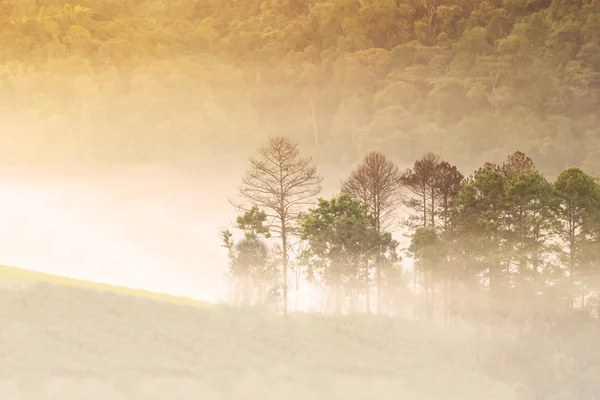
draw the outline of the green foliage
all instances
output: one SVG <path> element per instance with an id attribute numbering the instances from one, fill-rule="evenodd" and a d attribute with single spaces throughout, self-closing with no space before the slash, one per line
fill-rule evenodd
<path id="1" fill-rule="evenodd" d="M 409 253 L 418 261 L 418 266 L 423 270 L 434 270 L 440 267 L 445 254 L 444 255 L 443 243 L 435 227 L 427 226 L 429 227 L 419 227 L 413 232 L 410 245 L 408 249 Z"/>
<path id="2" fill-rule="evenodd" d="M 399 258 L 396 252 L 398 244 L 389 233 L 380 230 L 377 219 L 368 213 L 369 206 L 355 199 L 348 194 L 342 194 L 329 200 L 318 199 L 318 205 L 300 216 L 300 237 L 307 245 L 300 255 L 300 262 L 307 266 L 307 276 L 310 282 L 317 282 L 335 290 L 336 310 L 341 311 L 343 304 L 343 293 L 349 293 L 352 299 L 351 306 L 355 309 L 357 293 L 363 293 L 369 300 L 370 294 L 371 269 L 376 265 L 378 289 L 385 278 L 398 281 L 397 271 Z M 369 303 L 367 299 L 367 311 Z"/>
<path id="3" fill-rule="evenodd" d="M 418 152 L 433 150 L 471 170 L 487 161 L 491 151 L 521 148 L 535 159 L 541 171 L 555 177 L 566 165 L 593 164 L 593 153 L 597 147 L 597 123 L 599 106 L 598 9 L 590 1 L 577 8 L 560 1 L 471 1 L 460 5 L 448 0 L 435 3 L 405 3 L 388 0 L 292 2 L 241 0 L 224 4 L 213 0 L 181 0 L 174 2 L 101 0 L 74 5 L 61 0 L 38 3 L 7 2 L 2 6 L 0 52 L 1 117 L 16 128 L 3 130 L 3 160 L 62 159 L 110 162 L 159 160 L 191 160 L 199 156 L 246 151 L 268 135 L 287 132 L 301 144 L 315 146 L 330 158 L 342 145 L 350 149 L 387 151 L 406 162 Z M 331 162 L 351 162 L 361 154 L 348 154 Z"/>
<path id="4" fill-rule="evenodd" d="M 260 238 L 270 239 L 270 231 L 264 224 L 267 218 L 265 212 L 255 206 L 236 219 L 237 229 L 244 232 L 244 238 L 235 243 L 233 239 L 233 235 L 228 229 L 221 232 L 223 246 L 228 250 L 229 262 L 229 274 L 233 281 L 242 287 L 243 295 L 243 303 L 247 305 L 251 302 L 252 285 L 259 288 L 259 302 L 265 302 L 265 285 L 270 285 L 276 273 L 276 266 L 267 246 Z"/>
<path id="5" fill-rule="evenodd" d="M 300 238 L 308 243 L 308 248 L 304 251 L 303 258 L 308 265 L 310 279 L 317 279 L 328 285 L 356 285 L 362 275 L 361 268 L 364 262 L 363 257 L 368 254 L 373 254 L 378 243 L 375 221 L 366 215 L 366 206 L 345 193 L 330 200 L 319 199 L 317 207 L 300 217 Z"/>
<path id="6" fill-rule="evenodd" d="M 241 215 L 236 218 L 237 228 L 244 231 L 246 240 L 257 240 L 261 236 L 267 239 L 271 237 L 270 232 L 268 227 L 264 225 L 267 219 L 266 213 L 258 208 L 258 206 L 253 206 L 250 210 Z"/>

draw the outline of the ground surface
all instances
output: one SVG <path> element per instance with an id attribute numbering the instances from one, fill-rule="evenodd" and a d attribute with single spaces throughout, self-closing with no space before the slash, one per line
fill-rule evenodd
<path id="1" fill-rule="evenodd" d="M 466 333 L 443 333 L 413 322 L 375 316 L 329 317 L 305 314 L 290 315 L 286 318 L 257 310 L 242 310 L 165 297 L 95 285 L 3 268 L 0 275 L 6 284 L 0 292 L 0 370 L 3 399 L 308 399 L 396 399 L 459 400 L 513 399 L 512 388 L 472 371 L 474 343 Z"/>

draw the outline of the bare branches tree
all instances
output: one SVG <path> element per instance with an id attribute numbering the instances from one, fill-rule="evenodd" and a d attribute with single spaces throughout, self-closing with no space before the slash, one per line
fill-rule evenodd
<path id="1" fill-rule="evenodd" d="M 369 213 L 375 220 L 378 235 L 392 227 L 395 219 L 395 211 L 401 201 L 401 174 L 398 168 L 380 152 L 371 152 L 364 159 L 362 164 L 352 171 L 348 179 L 342 183 L 341 191 L 361 201 L 367 205 Z M 379 256 L 376 265 L 377 305 L 378 314 L 381 312 L 381 261 Z M 367 292 L 367 313 L 369 306 L 369 296 Z M 367 286 L 369 277 L 367 273 Z"/>
<path id="2" fill-rule="evenodd" d="M 289 239 L 294 231 L 294 223 L 298 215 L 321 190 L 322 178 L 318 175 L 316 167 L 311 164 L 311 158 L 301 158 L 298 144 L 286 138 L 280 137 L 270 138 L 267 145 L 258 149 L 258 157 L 250 159 L 251 165 L 243 179 L 239 192 L 240 197 L 250 203 L 250 207 L 246 205 L 236 205 L 239 209 L 246 210 L 250 209 L 252 205 L 256 205 L 264 209 L 270 219 L 270 231 L 277 237 L 281 238 L 282 254 L 283 296 L 284 313 L 287 313 L 288 304 L 287 295 L 288 289 L 287 278 Z"/>

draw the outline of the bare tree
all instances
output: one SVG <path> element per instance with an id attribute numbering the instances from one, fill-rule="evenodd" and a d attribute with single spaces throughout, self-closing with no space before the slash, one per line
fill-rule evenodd
<path id="1" fill-rule="evenodd" d="M 348 179 L 342 182 L 341 191 L 348 194 L 367 205 L 369 214 L 374 218 L 378 235 L 392 227 L 395 220 L 395 210 L 401 202 L 401 174 L 398 168 L 380 152 L 370 152 L 364 159 L 362 164 L 352 171 Z M 377 305 L 377 312 L 381 313 L 381 295 L 382 289 L 381 258 L 379 253 L 376 265 Z M 367 272 L 367 287 L 366 300 L 368 313 L 370 308 L 368 283 L 369 277 Z"/>
<path id="2" fill-rule="evenodd" d="M 318 175 L 316 167 L 311 164 L 311 158 L 301 158 L 298 144 L 286 138 L 280 137 L 270 138 L 267 145 L 258 149 L 258 157 L 250 159 L 251 165 L 243 179 L 239 192 L 240 197 L 249 202 L 251 206 L 245 205 L 236 205 L 239 209 L 249 210 L 253 204 L 263 208 L 270 220 L 269 229 L 277 237 L 281 238 L 282 255 L 283 297 L 284 313 L 287 313 L 288 303 L 287 297 L 288 287 L 287 280 L 289 239 L 294 231 L 294 223 L 300 211 L 310 204 L 310 199 L 317 195 L 321 189 L 322 178 Z"/>

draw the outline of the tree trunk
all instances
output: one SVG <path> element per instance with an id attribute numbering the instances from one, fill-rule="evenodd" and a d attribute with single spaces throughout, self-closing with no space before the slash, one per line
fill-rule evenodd
<path id="1" fill-rule="evenodd" d="M 431 312 L 430 310 L 431 319 L 434 323 L 435 319 L 435 279 L 434 274 L 435 273 L 431 272 L 431 300 L 430 304 Z"/>
<path id="2" fill-rule="evenodd" d="M 335 314 L 342 314 L 342 286 L 341 281 L 336 285 L 335 302 Z"/>
<path id="3" fill-rule="evenodd" d="M 250 286 L 250 280 L 248 276 L 246 276 L 245 278 L 244 276 L 243 287 L 243 306 L 246 307 L 250 306 L 250 291 L 251 293 Z"/>
<path id="4" fill-rule="evenodd" d="M 318 147 L 319 145 L 319 138 L 318 129 L 316 121 L 315 109 L 314 104 L 314 100 L 311 100 L 311 108 L 312 122 L 314 137 L 315 146 Z"/>
<path id="5" fill-rule="evenodd" d="M 454 264 L 453 247 L 451 243 L 450 250 L 448 270 L 448 303 L 450 324 L 454 326 L 455 320 L 455 313 L 454 308 L 455 310 L 454 281 Z"/>
<path id="6" fill-rule="evenodd" d="M 299 296 L 299 291 L 300 275 L 301 269 L 297 266 L 296 265 L 295 272 L 295 287 L 294 306 L 294 311 L 297 311 L 298 300 Z"/>
<path id="7" fill-rule="evenodd" d="M 369 275 L 369 270 L 368 261 L 366 264 L 365 290 L 366 310 L 367 315 L 368 314 L 370 313 L 370 294 Z"/>
<path id="8" fill-rule="evenodd" d="M 569 245 L 569 266 L 570 272 L 569 277 L 569 281 L 571 292 L 569 299 L 569 309 L 572 310 L 574 309 L 574 279 L 575 257 L 574 253 L 575 249 L 575 223 L 571 220 L 569 224 L 569 228 L 570 230 L 569 234 L 570 238 Z"/>
<path id="9" fill-rule="evenodd" d="M 382 280 L 381 275 L 381 256 L 380 258 L 381 253 L 379 247 L 378 249 L 377 264 L 376 269 L 377 299 L 377 314 L 381 314 L 381 302 L 382 304 L 381 287 Z"/>
<path id="10" fill-rule="evenodd" d="M 413 293 L 415 294 L 415 298 L 413 300 L 413 314 L 416 318 L 420 313 L 418 312 L 419 308 L 418 301 L 416 301 L 417 289 L 417 282 L 418 274 L 416 261 L 413 260 Z"/>
<path id="11" fill-rule="evenodd" d="M 434 188 L 432 185 L 431 192 L 431 207 L 430 211 L 431 215 L 430 214 L 431 222 L 431 226 L 434 227 L 435 227 L 435 197 Z"/>
<path id="12" fill-rule="evenodd" d="M 428 275 L 426 269 L 423 273 L 424 277 L 424 286 L 425 306 L 426 316 L 427 320 L 430 320 L 430 316 L 429 297 L 429 292 Z"/>
<path id="13" fill-rule="evenodd" d="M 427 225 L 427 217 L 426 212 L 427 214 L 427 208 L 426 193 L 424 189 L 422 198 L 423 202 L 423 226 L 426 227 Z"/>
<path id="14" fill-rule="evenodd" d="M 260 280 L 259 293 L 259 301 L 261 305 L 265 305 L 266 303 L 266 297 L 265 293 L 266 281 L 263 279 Z"/>
<path id="15" fill-rule="evenodd" d="M 449 315 L 448 308 L 449 296 L 448 292 L 449 290 L 448 275 L 444 281 L 444 324 L 446 325 L 450 324 L 448 323 Z"/>
<path id="16" fill-rule="evenodd" d="M 283 313 L 287 315 L 288 309 L 288 266 L 287 243 L 287 233 L 286 229 L 285 218 L 282 218 L 281 226 L 282 252 L 282 263 L 283 285 Z"/>

